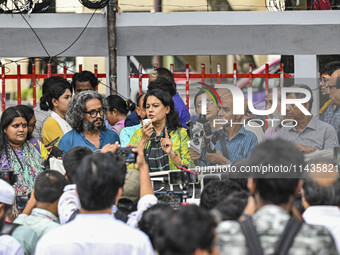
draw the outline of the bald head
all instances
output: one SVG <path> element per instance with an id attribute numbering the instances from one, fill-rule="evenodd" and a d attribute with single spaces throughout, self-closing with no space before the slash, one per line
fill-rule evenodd
<path id="1" fill-rule="evenodd" d="M 226 88 L 219 88 L 221 89 L 217 89 L 216 91 L 221 98 L 224 97 L 232 97 L 232 94 L 230 90 Z"/>
<path id="2" fill-rule="evenodd" d="M 330 84 L 336 84 L 338 79 L 340 78 L 340 69 L 339 69 L 334 72 L 333 73 L 331 76 L 329 83 Z"/>
<path id="3" fill-rule="evenodd" d="M 337 105 L 335 106 L 340 106 L 340 70 L 336 70 L 332 75 L 329 81 L 328 86 L 329 96 L 333 104 Z"/>

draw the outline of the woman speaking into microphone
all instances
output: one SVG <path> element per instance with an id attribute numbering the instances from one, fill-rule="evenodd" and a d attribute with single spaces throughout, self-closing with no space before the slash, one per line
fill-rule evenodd
<path id="1" fill-rule="evenodd" d="M 178 165 L 187 165 L 192 168 L 193 164 L 190 158 L 190 151 L 188 145 L 189 138 L 185 129 L 179 123 L 178 114 L 175 110 L 173 101 L 169 93 L 163 90 L 156 89 L 148 91 L 144 100 L 143 107 L 145 108 L 147 119 L 143 121 L 143 127 L 135 131 L 129 143 L 136 146 L 141 146 L 144 148 L 145 158 L 151 172 L 171 170 L 178 169 Z"/>

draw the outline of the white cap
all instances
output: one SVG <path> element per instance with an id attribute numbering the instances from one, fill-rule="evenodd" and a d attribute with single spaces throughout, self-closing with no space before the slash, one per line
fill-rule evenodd
<path id="1" fill-rule="evenodd" d="M 12 205 L 14 200 L 15 194 L 15 192 L 12 186 L 5 181 L 0 179 L 0 203 L 9 204 L 7 205 Z"/>

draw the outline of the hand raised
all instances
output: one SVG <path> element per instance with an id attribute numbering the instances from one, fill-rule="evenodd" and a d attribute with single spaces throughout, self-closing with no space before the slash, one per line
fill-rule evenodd
<path id="1" fill-rule="evenodd" d="M 163 151 L 168 154 L 172 151 L 172 142 L 169 137 L 167 130 L 166 128 L 165 130 L 165 138 L 161 138 L 161 140 L 160 140 Z"/>

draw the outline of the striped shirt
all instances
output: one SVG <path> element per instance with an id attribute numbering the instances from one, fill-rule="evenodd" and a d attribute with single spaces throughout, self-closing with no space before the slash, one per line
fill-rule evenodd
<path id="1" fill-rule="evenodd" d="M 282 127 L 280 132 L 279 137 L 283 139 L 291 142 L 294 144 L 298 144 L 306 146 L 310 146 L 316 149 L 316 150 L 331 149 L 338 146 L 338 142 L 337 135 L 333 127 L 329 124 L 312 117 L 311 119 L 303 131 L 297 131 L 295 127 Z"/>

